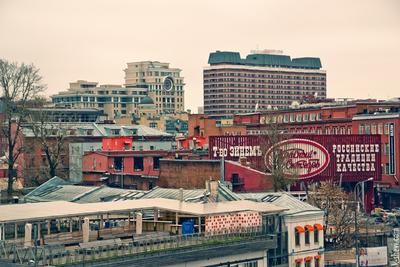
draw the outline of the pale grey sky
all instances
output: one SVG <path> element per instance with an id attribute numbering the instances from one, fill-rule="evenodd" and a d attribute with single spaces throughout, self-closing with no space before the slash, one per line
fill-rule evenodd
<path id="1" fill-rule="evenodd" d="M 400 96 L 400 0 L 338 0 L 332 1 L 310 0 L 262 0 L 258 1 L 210 0 L 193 1 L 187 0 L 144 0 L 140 1 L 128 0 L 35 0 L 0 0 L 0 57 L 14 61 L 33 63 L 40 68 L 45 82 L 48 86 L 47 96 L 66 89 L 70 81 L 82 79 L 104 83 L 122 84 L 124 80 L 123 70 L 127 62 L 143 60 L 170 62 L 171 66 L 183 69 L 186 85 L 186 107 L 196 111 L 198 106 L 202 105 L 202 68 L 207 65 L 209 52 L 217 50 L 239 51 L 244 57 L 251 49 L 280 49 L 292 57 L 319 56 L 328 74 L 328 97 L 378 98 L 383 99 Z"/>

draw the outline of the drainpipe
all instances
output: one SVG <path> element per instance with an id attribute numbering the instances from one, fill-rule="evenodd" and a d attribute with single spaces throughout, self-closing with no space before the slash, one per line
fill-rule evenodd
<path id="1" fill-rule="evenodd" d="M 225 181 L 225 176 L 224 178 L 225 172 L 225 168 L 224 164 L 225 162 L 224 157 L 221 157 L 220 164 L 220 181 L 223 182 Z"/>

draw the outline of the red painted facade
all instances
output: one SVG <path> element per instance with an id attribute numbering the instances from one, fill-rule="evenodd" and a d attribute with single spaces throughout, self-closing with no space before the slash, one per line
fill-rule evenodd
<path id="1" fill-rule="evenodd" d="M 132 148 L 133 141 L 132 137 L 128 136 L 121 136 L 119 137 L 104 137 L 102 140 L 102 149 L 106 151 L 113 150 L 131 150 Z"/>

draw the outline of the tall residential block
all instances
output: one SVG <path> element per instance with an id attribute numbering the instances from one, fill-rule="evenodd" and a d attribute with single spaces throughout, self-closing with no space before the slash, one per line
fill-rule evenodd
<path id="1" fill-rule="evenodd" d="M 208 62 L 209 66 L 205 67 L 203 71 L 204 99 L 204 113 L 213 117 L 219 118 L 230 117 L 234 114 L 248 113 L 265 110 L 287 108 L 295 101 L 299 102 L 304 99 L 311 97 L 317 99 L 322 99 L 326 98 L 326 71 L 322 69 L 320 58 L 310 57 L 294 58 L 271 51 L 264 50 L 255 52 L 246 56 L 246 58 L 241 58 L 240 53 L 236 52 L 226 52 L 218 51 L 210 53 Z"/>

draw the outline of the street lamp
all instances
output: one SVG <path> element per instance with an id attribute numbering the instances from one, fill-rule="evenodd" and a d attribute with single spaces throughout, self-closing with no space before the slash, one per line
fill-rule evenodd
<path id="1" fill-rule="evenodd" d="M 357 211 L 359 208 L 359 203 L 357 195 L 357 187 L 359 184 L 363 184 L 365 182 L 372 181 L 373 179 L 373 177 L 371 177 L 363 181 L 357 182 L 354 188 L 354 194 L 357 205 L 355 209 L 355 233 L 356 251 L 356 267 L 359 267 L 359 249 L 358 230 L 357 215 Z M 364 203 L 363 204 L 364 206 Z"/>

